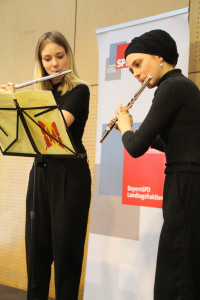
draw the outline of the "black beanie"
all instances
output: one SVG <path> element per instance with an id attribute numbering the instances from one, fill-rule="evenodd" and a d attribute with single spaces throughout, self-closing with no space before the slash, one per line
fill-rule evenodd
<path id="1" fill-rule="evenodd" d="M 125 51 L 125 59 L 129 54 L 134 53 L 142 53 L 161 56 L 166 62 L 174 66 L 177 64 L 179 53 L 178 55 L 176 43 L 172 37 L 166 32 L 162 30 L 158 29 L 159 30 L 153 30 L 145 33 L 138 37 L 135 37 L 128 46 Z"/>

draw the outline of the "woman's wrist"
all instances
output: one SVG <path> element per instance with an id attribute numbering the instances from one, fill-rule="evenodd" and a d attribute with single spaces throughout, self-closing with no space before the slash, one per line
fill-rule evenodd
<path id="1" fill-rule="evenodd" d="M 131 126 L 126 126 L 128 125 L 124 126 L 122 125 L 119 129 L 122 135 L 127 131 L 133 131 Z"/>

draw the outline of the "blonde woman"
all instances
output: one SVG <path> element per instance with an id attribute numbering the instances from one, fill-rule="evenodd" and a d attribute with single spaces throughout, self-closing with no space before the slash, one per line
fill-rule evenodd
<path id="1" fill-rule="evenodd" d="M 30 212 L 32 211 L 34 182 L 34 168 L 31 170 L 29 179 L 26 206 L 26 240 L 27 268 L 29 276 L 28 289 L 28 299 L 41 300 L 47 300 L 49 292 L 49 285 L 51 274 L 51 265 L 54 260 L 56 300 L 77 300 L 82 264 L 86 231 L 91 194 L 91 179 L 90 172 L 87 161 L 86 151 L 82 143 L 82 138 L 89 111 L 89 100 L 90 94 L 88 85 L 80 79 L 77 73 L 74 61 L 74 57 L 70 45 L 62 34 L 56 31 L 52 31 L 43 34 L 40 38 L 36 47 L 35 76 L 37 78 L 71 69 L 70 73 L 37 84 L 37 89 L 52 91 L 57 103 L 61 108 L 68 126 L 76 148 L 82 158 L 63 158 L 49 157 L 45 159 L 35 159 L 34 165 L 37 169 L 37 173 L 35 185 L 36 216 L 34 240 L 32 242 L 31 223 Z M 11 82 L 6 85 L 1 85 L 0 93 L 14 92 L 14 86 Z"/>

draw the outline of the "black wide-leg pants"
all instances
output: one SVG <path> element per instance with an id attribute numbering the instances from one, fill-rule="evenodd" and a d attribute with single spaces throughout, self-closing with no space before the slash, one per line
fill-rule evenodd
<path id="1" fill-rule="evenodd" d="M 50 159 L 38 163 L 36 167 L 31 168 L 27 195 L 26 214 L 26 242 L 27 264 L 28 274 L 31 269 L 31 282 L 29 282 L 29 291 L 31 295 L 31 300 L 48 300 L 49 286 L 51 271 L 51 265 L 54 260 L 56 300 L 77 300 L 81 273 L 83 255 L 89 208 L 91 196 L 91 178 L 88 165 L 86 159 L 63 159 Z M 33 224 L 31 224 L 30 213 L 34 202 L 36 217 Z M 35 186 L 34 190 L 35 196 L 35 201 L 33 202 L 34 173 L 35 175 Z M 32 250 L 30 254 L 30 247 Z"/>
<path id="2" fill-rule="evenodd" d="M 163 206 L 163 210 L 164 222 L 161 233 L 158 252 L 156 272 L 154 292 L 154 300 L 200 300 L 200 174 L 196 173 L 168 173 L 166 177 L 164 189 Z"/>

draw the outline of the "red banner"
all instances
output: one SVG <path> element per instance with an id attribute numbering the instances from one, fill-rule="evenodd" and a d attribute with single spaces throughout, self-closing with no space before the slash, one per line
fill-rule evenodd
<path id="1" fill-rule="evenodd" d="M 143 206 L 160 208 L 162 207 L 163 193 L 164 178 L 165 176 L 164 172 L 165 166 L 165 155 L 161 152 L 150 148 L 144 155 L 140 157 L 135 159 L 130 156 L 126 150 L 124 150 L 123 180 L 122 200 L 122 204 L 128 205 Z"/>

